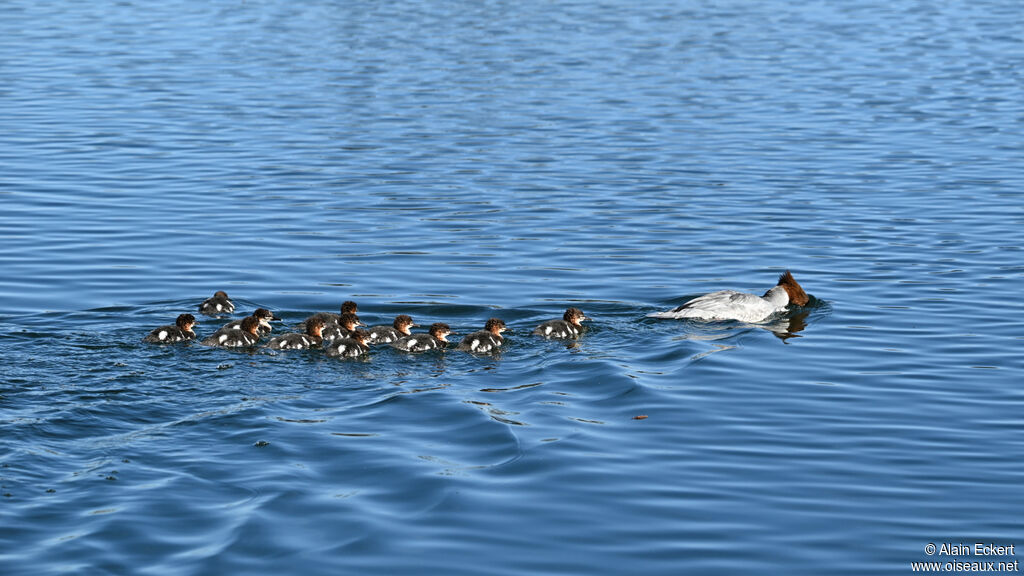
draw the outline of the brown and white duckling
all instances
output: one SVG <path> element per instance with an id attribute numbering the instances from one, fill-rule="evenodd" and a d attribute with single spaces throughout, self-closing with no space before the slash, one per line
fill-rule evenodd
<path id="1" fill-rule="evenodd" d="M 550 339 L 576 339 L 581 335 L 583 327 L 581 322 L 588 319 L 580 309 L 573 307 L 569 307 L 565 312 L 562 319 L 549 320 L 539 325 L 532 333 Z"/>
<path id="2" fill-rule="evenodd" d="M 391 326 L 381 325 L 372 327 L 368 330 L 369 334 L 368 344 L 372 345 L 383 344 L 387 344 L 396 341 L 400 338 L 411 334 L 410 328 L 417 326 L 410 316 L 402 314 L 397 316 Z"/>
<path id="3" fill-rule="evenodd" d="M 207 315 L 214 316 L 222 314 L 231 314 L 236 308 L 225 291 L 217 291 L 213 296 L 203 301 L 198 308 L 200 313 Z"/>
<path id="4" fill-rule="evenodd" d="M 257 318 L 259 322 L 259 332 L 261 336 L 265 336 L 272 331 L 271 321 L 277 321 L 281 319 L 277 317 L 270 311 L 263 308 L 258 308 L 253 312 L 252 316 Z M 222 326 L 215 334 L 224 331 L 235 329 L 241 329 L 241 324 L 242 320 L 235 320 Z"/>
<path id="5" fill-rule="evenodd" d="M 242 320 L 240 329 L 235 329 L 226 331 L 219 334 L 216 333 L 204 339 L 201 343 L 209 346 L 232 347 L 245 347 L 252 346 L 258 343 L 259 339 L 259 320 L 253 316 L 249 316 Z"/>
<path id="6" fill-rule="evenodd" d="M 193 328 L 197 322 L 194 315 L 185 313 L 187 314 L 181 314 L 177 317 L 174 325 L 161 326 L 151 331 L 143 340 L 148 343 L 171 343 L 194 339 L 196 338 Z"/>
<path id="7" fill-rule="evenodd" d="M 399 338 L 398 340 L 389 344 L 393 347 L 399 350 L 409 352 L 423 352 L 443 348 L 448 344 L 447 337 L 451 332 L 450 327 L 444 323 L 435 323 L 431 325 L 427 334 L 413 334 Z"/>
<path id="8" fill-rule="evenodd" d="M 353 331 L 351 336 L 338 339 L 331 342 L 325 346 L 325 351 L 328 356 L 335 357 L 356 357 L 367 353 L 369 349 L 367 345 L 369 334 L 366 330 L 358 329 Z"/>
<path id="9" fill-rule="evenodd" d="M 503 338 L 500 334 L 507 329 L 506 324 L 501 320 L 496 318 L 492 318 L 487 321 L 483 330 L 472 333 L 464 337 L 457 348 L 459 350 L 468 351 L 474 353 L 485 353 L 496 351 L 503 343 Z"/>
<path id="10" fill-rule="evenodd" d="M 332 341 L 339 338 L 350 337 L 356 328 L 360 326 L 366 326 L 359 319 L 355 313 L 342 313 L 336 320 L 325 325 L 322 334 L 325 341 Z M 306 323 L 317 320 L 311 317 Z"/>
<path id="11" fill-rule="evenodd" d="M 325 328 L 329 330 L 332 325 L 336 323 L 341 316 L 348 313 L 353 314 L 357 314 L 358 310 L 357 304 L 353 301 L 344 301 L 340 307 L 340 314 L 325 312 L 321 312 L 315 313 L 307 318 L 304 322 L 299 325 L 299 330 L 305 330 L 305 322 L 315 318 L 321 319 L 324 323 Z"/>
<path id="12" fill-rule="evenodd" d="M 316 346 L 322 346 L 323 340 L 321 333 L 325 323 L 319 319 L 312 319 L 306 322 L 306 333 L 292 333 L 286 334 L 272 338 L 266 345 L 266 348 L 278 350 L 297 349 L 307 349 Z"/>

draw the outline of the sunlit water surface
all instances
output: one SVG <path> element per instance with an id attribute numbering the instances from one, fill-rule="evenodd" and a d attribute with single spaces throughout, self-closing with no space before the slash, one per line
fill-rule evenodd
<path id="1" fill-rule="evenodd" d="M 903 574 L 932 541 L 1024 543 L 1022 346 L 1024 66 L 1020 5 L 1012 1 L 696 2 L 200 2 L 42 3 L 6 2 L 0 26 L 0 561 L 3 575 L 88 574 Z M 371 325 L 408 312 L 422 325 L 444 320 L 462 335 L 499 316 L 513 329 L 504 352 L 490 358 L 450 352 L 415 356 L 375 348 L 366 361 L 337 361 L 317 352 L 236 352 L 191 345 L 152 346 L 140 338 L 220 289 L 235 298 L 241 316 L 262 305 L 285 319 L 278 331 L 351 298 Z M 787 267 L 815 299 L 769 327 L 649 319 L 645 315 L 721 287 L 763 293 Z M 533 337 L 530 329 L 576 305 L 594 319 L 583 339 L 570 346 Z M 200 335 L 226 320 L 201 319 Z"/>

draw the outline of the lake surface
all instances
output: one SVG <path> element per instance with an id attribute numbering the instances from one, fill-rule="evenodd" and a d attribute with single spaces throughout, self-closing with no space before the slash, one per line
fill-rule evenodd
<path id="1" fill-rule="evenodd" d="M 955 559 L 924 552 L 928 542 L 1024 544 L 1024 323 L 1024 33 L 1018 1 L 688 2 L 194 2 L 14 2 L 5 2 L 0 27 L 0 572 L 7 576 L 69 574 L 905 574 L 915 561 Z M 451 351 L 413 356 L 375 348 L 366 361 L 338 361 L 317 352 L 268 353 L 142 344 L 142 337 L 217 291 L 227 290 L 243 316 L 259 305 L 276 311 L 286 332 L 310 313 L 355 300 L 369 325 L 407 312 L 422 325 L 442 320 L 464 335 L 495 315 L 512 327 L 503 354 L 484 358 Z M 764 293 L 787 268 L 815 299 L 769 326 L 649 319 L 647 315 L 719 288 Z M 541 340 L 529 331 L 569 306 L 580 306 L 593 321 L 575 346 Z M 200 318 L 200 337 L 227 320 Z"/>

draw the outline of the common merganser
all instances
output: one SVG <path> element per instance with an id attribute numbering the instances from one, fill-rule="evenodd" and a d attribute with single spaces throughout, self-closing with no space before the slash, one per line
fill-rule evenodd
<path id="1" fill-rule="evenodd" d="M 231 314 L 236 308 L 225 291 L 217 291 L 213 296 L 202 302 L 199 306 L 199 312 L 205 315 L 215 316 L 222 314 Z"/>
<path id="2" fill-rule="evenodd" d="M 179 342 L 196 338 L 193 328 L 196 323 L 195 317 L 191 314 L 186 313 L 178 316 L 174 325 L 161 326 L 151 331 L 143 340 L 148 343 L 168 343 Z"/>
<path id="3" fill-rule="evenodd" d="M 413 334 L 399 338 L 398 340 L 389 344 L 393 347 L 399 350 L 409 352 L 423 352 L 446 347 L 448 342 L 446 338 L 451 332 L 450 327 L 444 323 L 433 323 L 429 329 L 429 333 L 425 334 Z"/>
<path id="4" fill-rule="evenodd" d="M 371 345 L 386 344 L 396 341 L 400 338 L 411 334 L 410 328 L 417 326 L 410 316 L 402 314 L 397 316 L 391 326 L 381 325 L 372 327 L 368 329 L 369 337 L 367 343 Z"/>
<path id="5" fill-rule="evenodd" d="M 256 318 L 259 322 L 259 332 L 262 337 L 272 332 L 272 327 L 269 321 L 277 321 L 281 319 L 277 317 L 270 311 L 263 308 L 258 308 L 253 312 L 252 316 Z M 235 320 L 224 325 L 214 333 L 216 334 L 235 329 L 241 329 L 242 320 Z"/>
<path id="6" fill-rule="evenodd" d="M 259 320 L 252 315 L 243 319 L 240 329 L 230 330 L 218 334 L 214 334 L 204 339 L 201 343 L 209 346 L 232 347 L 245 347 L 252 346 L 258 343 L 259 339 Z"/>
<path id="7" fill-rule="evenodd" d="M 344 313 L 339 316 L 335 322 L 327 323 L 324 327 L 322 335 L 325 341 L 332 341 L 341 338 L 350 337 L 356 328 L 360 326 L 365 326 L 354 313 Z M 306 322 L 315 321 L 315 318 L 310 318 Z"/>
<path id="8" fill-rule="evenodd" d="M 729 290 L 713 292 L 693 299 L 669 311 L 653 313 L 647 316 L 658 318 L 690 318 L 704 320 L 736 320 L 746 322 L 761 322 L 775 314 L 784 311 L 788 305 L 793 304 L 800 306 L 807 304 L 809 297 L 793 277 L 789 270 L 779 276 L 778 284 L 769 290 L 761 297 L 752 294 Z"/>
<path id="9" fill-rule="evenodd" d="M 319 319 L 312 319 L 306 323 L 306 333 L 292 333 L 286 334 L 272 338 L 266 345 L 266 348 L 279 350 L 296 349 L 307 349 L 315 346 L 319 346 L 324 342 L 321 333 L 325 323 Z"/>
<path id="10" fill-rule="evenodd" d="M 565 312 L 562 319 L 549 320 L 539 325 L 532 333 L 546 338 L 573 339 L 578 338 L 582 332 L 582 326 L 581 322 L 588 319 L 580 309 L 573 307 L 569 307 Z"/>
<path id="11" fill-rule="evenodd" d="M 497 350 L 503 343 L 503 338 L 500 334 L 507 329 L 504 321 L 496 318 L 492 318 L 487 321 L 483 330 L 472 333 L 464 337 L 457 348 L 459 350 L 467 351 L 475 353 L 487 353 Z"/>
<path id="12" fill-rule="evenodd" d="M 369 349 L 366 343 L 369 337 L 369 333 L 366 330 L 358 329 L 353 332 L 352 336 L 336 340 L 325 346 L 325 351 L 328 356 L 335 357 L 356 357 L 367 353 Z"/>

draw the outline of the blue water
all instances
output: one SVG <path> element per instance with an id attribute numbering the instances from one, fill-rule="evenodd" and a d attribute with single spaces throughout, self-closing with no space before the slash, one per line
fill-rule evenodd
<path id="1" fill-rule="evenodd" d="M 0 16 L 0 556 L 3 575 L 90 574 L 903 574 L 924 559 L 928 542 L 1024 544 L 1024 408 L 1021 287 L 1024 276 L 1024 34 L 1019 3 L 1007 0 L 799 2 L 501 2 L 14 2 Z M 462 335 L 497 315 L 513 328 L 503 354 L 483 358 L 452 352 L 412 356 L 375 348 L 368 361 L 338 361 L 314 352 L 277 354 L 142 344 L 141 337 L 220 289 L 233 295 L 241 316 L 260 305 L 276 311 L 286 330 L 309 314 L 354 299 L 371 325 L 408 312 L 421 324 L 444 320 Z M 771 327 L 655 320 L 645 316 L 714 289 L 766 290 L 788 268 L 815 299 Z M 594 319 L 576 346 L 538 340 L 529 330 L 575 305 Z M 200 336 L 225 321 L 201 319 Z"/>

